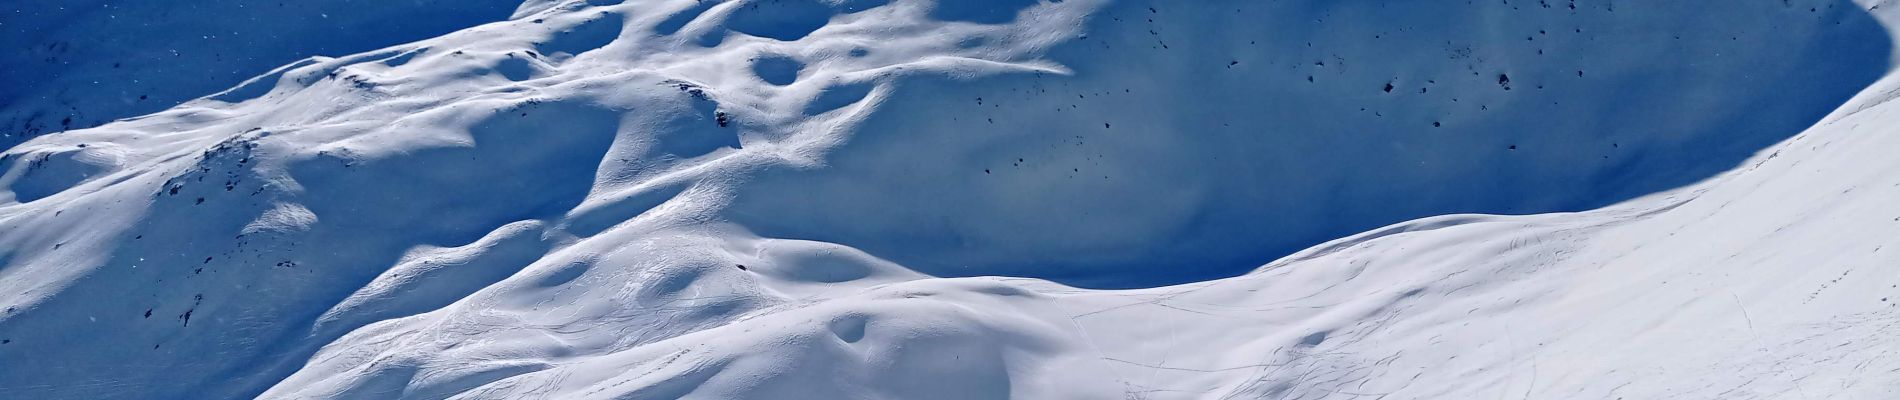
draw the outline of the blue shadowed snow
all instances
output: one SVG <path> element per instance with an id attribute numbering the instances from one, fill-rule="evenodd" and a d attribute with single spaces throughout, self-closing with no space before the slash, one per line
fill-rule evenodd
<path id="1" fill-rule="evenodd" d="M 764 235 L 844 243 L 934 275 L 1026 275 L 1097 287 L 1148 287 L 1236 275 L 1296 250 L 1351 233 L 1419 217 L 1456 213 L 1526 214 L 1589 209 L 1703 180 L 1812 124 L 1887 71 L 1890 45 L 1885 29 L 1851 2 L 1790 6 L 1777 2 L 1637 2 L 1544 8 L 1495 2 L 1234 2 L 1218 5 L 1124 2 L 1094 17 L 1084 38 L 1055 49 L 1056 59 L 1074 74 L 1028 73 L 970 81 L 926 77 L 901 83 L 851 141 L 834 151 L 825 169 L 776 172 L 745 188 L 731 216 Z"/>
<path id="2" fill-rule="evenodd" d="M 1888 70 L 1889 34 L 1854 4 L 1836 0 L 1643 2 L 944 0 L 528 0 L 509 18 L 410 44 L 376 47 L 502 18 L 498 3 L 332 1 L 283 7 L 349 7 L 355 17 L 331 13 L 147 2 L 125 12 L 175 29 L 115 32 L 117 9 L 85 9 L 0 26 L 79 42 L 95 33 L 141 51 L 202 50 L 120 75 L 191 102 L 156 113 L 38 137 L 0 153 L 0 397 L 46 398 L 1336 398 L 1388 392 L 1393 397 L 1649 398 L 1688 393 L 1796 393 L 1802 380 L 1839 397 L 1896 387 L 1880 354 L 1893 326 L 1892 238 L 1900 237 L 1887 111 L 1889 80 L 1847 109 L 1874 111 L 1801 132 Z M 122 92 L 85 90 L 117 57 L 74 49 L 33 91 L 123 100 Z M 7 99 L 0 111 L 105 104 L 138 115 L 137 105 Z M 229 23 L 282 35 L 205 35 L 188 29 Z M 259 66 L 243 84 L 214 83 L 235 64 Z M 328 18 L 399 19 L 413 26 L 313 23 Z M 1695 183 L 1695 193 L 1623 202 Z M 286 56 L 278 61 L 219 58 L 221 52 Z M 360 54 L 291 59 L 323 48 Z M 1568 212 L 1524 217 L 1442 214 Z"/>
<path id="3" fill-rule="evenodd" d="M 0 56 L 0 122 L 0 149 L 41 134 L 95 126 L 113 120 L 156 112 L 233 85 L 298 59 L 313 56 L 342 56 L 436 36 L 473 26 L 508 18 L 520 0 L 341 0 L 256 2 L 243 0 L 165 1 L 62 0 L 58 1 L 10 1 L 0 7 L 0 42 L 9 46 Z"/>

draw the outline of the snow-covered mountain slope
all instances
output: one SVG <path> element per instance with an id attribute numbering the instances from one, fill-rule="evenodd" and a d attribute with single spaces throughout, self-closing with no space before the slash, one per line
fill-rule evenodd
<path id="1" fill-rule="evenodd" d="M 427 38 L 484 23 L 506 19 L 521 2 L 514 0 L 402 0 L 312 0 L 269 2 L 237 0 L 151 1 L 62 0 L 54 1 L 10 1 L 0 5 L 0 42 L 8 46 L 0 55 L 0 107 L 0 147 L 10 147 L 40 134 L 96 126 L 113 120 L 157 112 L 222 89 L 300 58 L 350 54 Z"/>
<path id="2" fill-rule="evenodd" d="M 536 1 L 520 5 L 511 19 L 343 58 L 311 58 L 156 114 L 40 137 L 4 152 L 0 169 L 0 397 L 45 398 L 1361 398 L 1889 398 L 1900 384 L 1896 313 L 1900 178 L 1894 133 L 1887 6 L 1816 0 L 1725 2 L 1267 2 L 758 0 Z"/>

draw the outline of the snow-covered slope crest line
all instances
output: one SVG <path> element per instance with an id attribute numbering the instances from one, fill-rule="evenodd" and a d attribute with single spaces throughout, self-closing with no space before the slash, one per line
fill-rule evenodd
<path id="1" fill-rule="evenodd" d="M 355 378 L 326 373 L 365 359 L 337 356 L 370 348 L 342 345 L 317 352 L 337 339 L 400 331 L 405 343 L 423 329 L 503 329 L 526 323 L 580 335 L 533 335 L 465 349 L 484 353 L 504 348 L 567 353 L 574 359 L 610 354 L 729 321 L 837 285 L 861 286 L 919 275 L 837 245 L 748 239 L 741 228 L 710 222 L 742 177 L 759 168 L 810 168 L 899 82 L 919 78 L 969 80 L 997 74 L 1063 74 L 1037 54 L 1072 36 L 1097 2 L 1019 3 L 836 1 L 571 1 L 525 5 L 514 19 L 363 54 L 306 60 L 175 109 L 94 128 L 46 136 L 6 152 L 0 192 L 0 302 L 5 361 L 58 360 L 41 368 L 0 370 L 0 389 L 34 397 L 249 397 L 277 385 L 296 393 L 445 395 L 539 368 L 553 361 L 453 362 L 466 373 L 438 374 L 432 365 L 374 365 Z M 515 322 L 469 321 L 472 312 Z M 298 369 L 328 381 L 291 376 Z"/>
<path id="2" fill-rule="evenodd" d="M 355 53 L 431 37 L 480 24 L 506 19 L 521 3 L 516 0 L 420 0 L 398 1 L 316 0 L 261 3 L 248 0 L 204 0 L 185 3 L 170 3 L 112 0 L 14 1 L 0 6 L 0 42 L 10 46 L 0 59 L 7 72 L 0 75 L 0 112 L 0 147 L 10 147 L 42 134 L 97 126 L 112 121 L 161 111 L 231 85 L 298 58 Z"/>
<path id="3" fill-rule="evenodd" d="M 1856 132 L 1885 125 L 1892 107 L 1867 100 L 1788 141 L 1887 70 L 1889 36 L 1859 5 L 1833 1 L 1748 2 L 1717 7 L 1682 3 L 1244 2 L 821 0 L 528 1 L 508 20 L 363 54 L 303 61 L 166 112 L 33 139 L 0 158 L 0 365 L 36 365 L 0 369 L 0 393 L 40 398 L 1357 398 L 1727 398 L 1890 394 L 1893 342 L 1875 334 L 1894 325 L 1890 211 L 1900 164 L 1879 155 L 1897 136 Z M 1580 210 L 1514 217 L 1464 213 Z M 1149 288 L 1091 291 L 1061 283 Z"/>

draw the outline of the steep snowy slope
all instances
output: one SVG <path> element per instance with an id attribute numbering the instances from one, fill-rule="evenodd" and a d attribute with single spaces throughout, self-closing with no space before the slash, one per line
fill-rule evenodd
<path id="1" fill-rule="evenodd" d="M 1047 57 L 1072 72 L 1025 71 L 970 84 L 931 77 L 903 83 L 817 171 L 777 170 L 742 187 L 728 216 L 767 236 L 815 239 L 851 245 L 926 272 L 942 275 L 1030 274 L 1088 286 L 1147 286 L 1227 276 L 1310 245 L 1406 219 L 1460 212 L 1529 213 L 1588 209 L 1693 182 L 1732 167 L 1753 152 L 1803 129 L 1885 71 L 1890 45 L 1885 33 L 1867 15 L 1847 3 L 1703 2 L 1532 2 L 1303 1 L 1190 5 L 1119 3 L 1095 13 L 1075 41 L 1053 49 Z"/>
<path id="2" fill-rule="evenodd" d="M 37 138 L 3 153 L 0 192 L 0 395 L 33 398 L 1417 398 L 1886 398 L 1896 387 L 1894 285 L 1900 184 L 1890 120 L 1889 35 L 1861 4 L 1813 0 L 1750 2 L 1251 2 L 816 0 L 536 1 L 521 4 L 512 19 L 357 55 L 295 62 L 227 90 L 155 114 Z"/>
<path id="3" fill-rule="evenodd" d="M 515 0 L 409 1 L 341 0 L 262 2 L 235 0 L 158 1 L 62 0 L 54 1 L 10 1 L 0 5 L 0 42 L 8 46 L 0 55 L 0 107 L 0 147 L 10 147 L 40 134 L 96 126 L 109 121 L 165 110 L 180 103 L 222 89 L 301 57 L 344 55 L 412 41 L 507 18 L 520 2 Z"/>

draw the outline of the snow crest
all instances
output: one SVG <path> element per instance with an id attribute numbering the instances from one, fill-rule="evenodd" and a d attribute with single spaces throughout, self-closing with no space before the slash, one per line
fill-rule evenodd
<path id="1" fill-rule="evenodd" d="M 0 366 L 0 388 L 0 394 L 38 398 L 1125 398 L 1748 398 L 1891 396 L 1896 380 L 1893 254 L 1900 161 L 1884 154 L 1900 136 L 1887 134 L 1890 42 L 1885 11 L 1842 1 L 1684 2 L 1239 1 L 1189 4 L 1096 0 L 528 0 L 509 19 L 354 55 L 308 58 L 153 114 L 37 137 L 0 155 Z"/>

